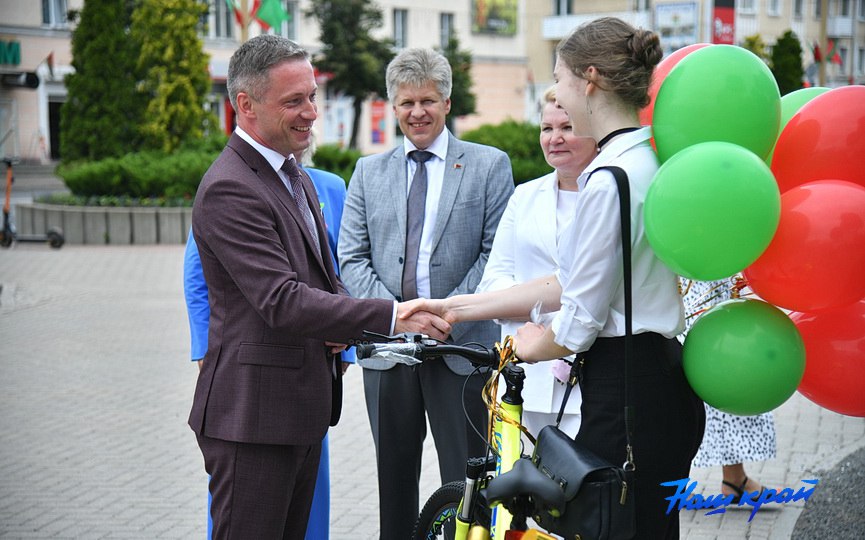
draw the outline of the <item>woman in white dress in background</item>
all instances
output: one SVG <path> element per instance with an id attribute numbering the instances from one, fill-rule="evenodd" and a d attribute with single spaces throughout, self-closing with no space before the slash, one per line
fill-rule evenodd
<path id="1" fill-rule="evenodd" d="M 577 178 L 598 153 L 594 138 L 576 135 L 566 111 L 556 104 L 555 86 L 544 92 L 540 132 L 540 143 L 545 159 L 555 171 L 517 186 L 500 221 L 483 277 L 477 288 L 477 292 L 502 290 L 532 279 L 553 274 L 559 269 L 558 245 L 562 234 L 575 215 L 578 192 Z M 543 426 L 555 423 L 561 405 L 570 366 L 560 359 L 552 362 L 522 365 L 526 375 L 523 393 L 523 423 L 531 434 L 537 434 Z M 559 427 L 573 438 L 579 430 L 581 397 L 578 385 L 571 393 Z M 499 319 L 502 337 L 515 334 L 524 321 Z M 551 320 L 554 313 L 544 315 Z"/>

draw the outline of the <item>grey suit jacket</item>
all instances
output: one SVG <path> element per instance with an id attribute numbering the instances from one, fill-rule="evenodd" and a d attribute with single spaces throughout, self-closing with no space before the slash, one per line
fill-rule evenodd
<path id="1" fill-rule="evenodd" d="M 315 248 L 315 243 L 294 200 L 274 170 L 262 155 L 236 134 L 205 175 L 199 187 L 193 209 L 193 230 L 208 288 L 210 307 L 208 347 L 196 387 L 188 423 L 197 434 L 232 441 L 261 444 L 310 445 L 321 441 L 329 424 L 337 421 L 341 404 L 341 374 L 324 341 L 343 343 L 362 337 L 362 330 L 389 331 L 393 308 L 392 301 L 361 300 L 349 297 L 337 277 L 331 257 Z M 320 209 L 315 189 L 307 176 L 303 180 L 309 207 Z M 328 246 L 320 211 L 315 216 L 320 245 Z"/>
<path id="2" fill-rule="evenodd" d="M 506 154 L 492 147 L 461 141 L 449 134 L 443 185 L 433 237 L 429 273 L 432 298 L 442 298 L 458 294 L 473 293 L 482 276 L 498 223 L 514 188 L 511 165 Z M 363 298 L 400 299 L 406 235 L 407 178 L 405 154 L 401 145 L 388 152 L 359 159 L 350 182 L 341 225 L 338 252 L 342 279 L 350 294 Z M 499 338 L 498 327 L 490 321 L 456 324 L 451 335 L 455 343 L 478 342 L 489 346 Z M 465 375 L 473 370 L 467 360 L 448 356 L 445 361 L 454 372 Z M 375 359 L 364 366 L 374 369 L 390 369 L 394 363 Z"/>

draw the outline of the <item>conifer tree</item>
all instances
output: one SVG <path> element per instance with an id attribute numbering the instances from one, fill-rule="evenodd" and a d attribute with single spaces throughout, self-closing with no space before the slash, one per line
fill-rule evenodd
<path id="1" fill-rule="evenodd" d="M 782 96 L 801 88 L 804 72 L 802 65 L 802 48 L 797 36 L 791 30 L 787 30 L 777 41 L 771 52 L 771 70 L 775 78 Z"/>
<path id="2" fill-rule="evenodd" d="M 445 49 L 439 51 L 447 58 L 451 66 L 452 74 L 451 109 L 447 119 L 448 128 L 453 132 L 453 119 L 458 116 L 476 113 L 476 97 L 471 89 L 473 83 L 471 75 L 472 57 L 470 52 L 459 48 L 459 42 L 457 37 L 451 36 Z"/>
<path id="3" fill-rule="evenodd" d="M 321 30 L 320 37 L 322 49 L 313 61 L 320 71 L 333 74 L 328 84 L 331 88 L 352 98 L 354 115 L 349 146 L 356 149 L 363 102 L 374 93 L 386 98 L 385 70 L 393 56 L 392 41 L 375 39 L 370 32 L 381 26 L 383 17 L 381 10 L 370 0 L 313 0 L 306 15 L 317 19 Z"/>
<path id="4" fill-rule="evenodd" d="M 139 128 L 144 148 L 170 152 L 177 149 L 184 141 L 201 139 L 207 128 L 215 124 L 215 119 L 205 108 L 205 101 L 211 87 L 208 69 L 208 56 L 204 53 L 202 40 L 199 35 L 200 21 L 207 8 L 205 3 L 195 0 L 141 0 L 132 16 L 131 37 L 138 45 L 140 51 L 136 68 L 139 78 L 138 91 L 147 104 Z"/>
<path id="5" fill-rule="evenodd" d="M 72 62 L 75 72 L 66 77 L 67 99 L 61 110 L 60 139 L 62 161 L 91 160 L 120 156 L 136 148 L 138 144 L 138 132 L 136 124 L 142 105 L 140 97 L 135 91 L 134 69 L 138 51 L 129 36 L 130 5 L 126 0 L 87 0 L 79 14 L 79 23 L 72 34 Z"/>

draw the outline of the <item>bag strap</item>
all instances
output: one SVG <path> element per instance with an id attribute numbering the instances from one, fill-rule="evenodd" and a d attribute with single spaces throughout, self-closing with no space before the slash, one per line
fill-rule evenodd
<path id="1" fill-rule="evenodd" d="M 633 451 L 632 442 L 634 419 L 634 409 L 631 403 L 630 387 L 629 383 L 632 359 L 633 341 L 632 316 L 632 275 L 630 201 L 630 192 L 627 174 L 622 168 L 615 166 L 604 166 L 594 170 L 589 176 L 600 170 L 605 169 L 611 172 L 615 179 L 619 196 L 621 237 L 623 256 L 625 336 L 625 374 L 624 378 L 625 408 L 624 412 L 626 443 L 626 461 L 623 467 L 627 470 L 634 470 Z M 556 428 L 560 423 L 573 387 L 581 381 L 582 375 L 581 371 L 583 359 L 573 361 L 567 386 L 556 421 Z"/>

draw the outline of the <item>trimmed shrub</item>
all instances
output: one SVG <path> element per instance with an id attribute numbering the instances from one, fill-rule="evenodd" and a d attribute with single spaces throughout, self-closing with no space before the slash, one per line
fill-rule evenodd
<path id="1" fill-rule="evenodd" d="M 169 154 L 165 154 L 157 151 L 131 153 L 119 158 L 112 158 L 96 161 L 67 164 L 58 167 L 57 172 L 74 195 L 85 197 L 97 197 L 104 196 L 142 198 L 162 197 L 175 198 L 193 198 L 203 175 L 217 156 L 219 152 L 205 152 L 193 150 L 183 150 Z"/>
<path id="2" fill-rule="evenodd" d="M 313 157 L 314 167 L 336 174 L 344 179 L 347 186 L 355 168 L 355 164 L 362 155 L 360 151 L 351 149 L 344 149 L 334 144 L 319 145 Z"/>
<path id="3" fill-rule="evenodd" d="M 517 122 L 513 120 L 508 120 L 500 124 L 494 125 L 484 125 L 462 134 L 461 139 L 495 147 L 505 152 L 510 157 L 515 184 L 518 185 L 526 181 L 531 180 L 551 172 L 551 167 L 546 163 L 539 143 L 540 129 L 538 125 L 527 122 Z"/>
<path id="4" fill-rule="evenodd" d="M 57 169 L 57 173 L 64 181 L 76 200 L 99 201 L 103 196 L 114 202 L 136 200 L 142 201 L 176 199 L 192 201 L 202 177 L 224 147 L 228 137 L 220 132 L 188 142 L 179 150 L 169 153 L 154 150 L 129 153 L 123 156 L 95 161 L 83 161 L 61 164 Z"/>

